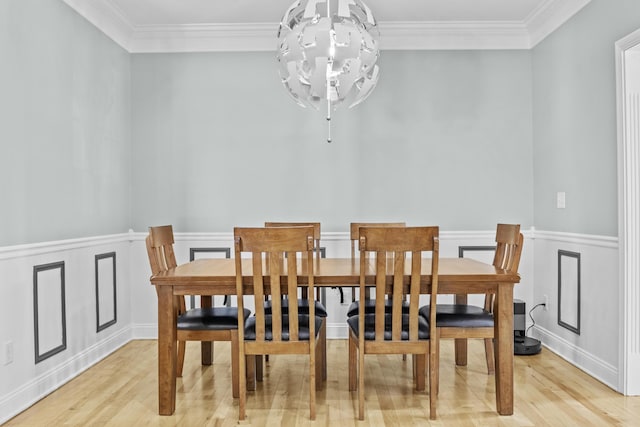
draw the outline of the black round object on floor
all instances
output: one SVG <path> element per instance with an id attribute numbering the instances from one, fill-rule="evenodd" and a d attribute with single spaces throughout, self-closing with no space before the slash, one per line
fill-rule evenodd
<path id="1" fill-rule="evenodd" d="M 528 337 L 516 337 L 514 340 L 514 355 L 533 355 L 537 354 L 541 352 L 541 342 L 536 339 Z"/>

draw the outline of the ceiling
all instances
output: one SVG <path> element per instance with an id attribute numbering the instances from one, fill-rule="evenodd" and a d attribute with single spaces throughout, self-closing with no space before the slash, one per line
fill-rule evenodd
<path id="1" fill-rule="evenodd" d="M 234 51 L 274 50 L 278 23 L 293 0 L 62 0 L 130 52 Z M 381 49 L 529 49 L 565 22 L 591 0 L 365 0 L 379 24 Z"/>

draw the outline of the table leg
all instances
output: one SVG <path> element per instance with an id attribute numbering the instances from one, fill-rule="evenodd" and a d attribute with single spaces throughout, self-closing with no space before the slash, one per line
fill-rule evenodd
<path id="1" fill-rule="evenodd" d="M 201 365 L 212 365 L 213 361 L 213 342 L 207 341 L 201 341 Z M 200 298 L 202 308 L 208 308 L 212 306 L 212 296 L 208 295 L 201 295 Z"/>
<path id="2" fill-rule="evenodd" d="M 496 398 L 497 412 L 501 415 L 513 415 L 514 378 L 513 327 L 513 284 L 500 284 L 498 290 L 494 304 L 495 334 L 495 366 Z"/>
<path id="3" fill-rule="evenodd" d="M 175 317 L 176 310 L 174 303 L 173 291 L 171 286 L 164 285 L 156 287 L 158 298 L 158 383 L 159 415 L 169 415 L 173 414 L 175 410 L 176 388 L 176 367 L 177 339 Z"/>
<path id="4" fill-rule="evenodd" d="M 467 338 L 460 338 L 455 340 L 455 361 L 456 365 L 461 366 L 467 366 Z M 467 303 L 467 294 L 455 294 L 455 304 L 466 305 Z"/>

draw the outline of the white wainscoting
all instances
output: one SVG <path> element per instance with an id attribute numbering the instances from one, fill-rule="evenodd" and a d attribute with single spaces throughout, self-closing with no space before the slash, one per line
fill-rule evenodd
<path id="1" fill-rule="evenodd" d="M 128 234 L 114 235 L 0 248 L 0 281 L 3 291 L 0 306 L 0 424 L 7 420 L 72 379 L 131 340 L 131 294 L 129 290 L 130 243 Z M 65 280 L 66 348 L 39 363 L 35 364 L 34 323 L 34 266 L 50 264 L 56 262 L 64 262 Z M 116 252 L 117 322 L 97 333 L 96 306 L 96 288 L 95 255 Z M 41 315 L 49 313 L 58 320 L 60 315 L 60 292 L 56 289 L 50 306 L 40 308 Z M 13 343 L 13 361 L 8 363 L 4 351 L 6 343 Z M 41 342 L 59 338 L 46 336 L 48 328 L 40 328 Z M 113 304 L 112 294 L 108 296 Z M 40 306 L 47 301 L 40 301 Z"/>
<path id="2" fill-rule="evenodd" d="M 14 350 L 13 363 L 5 364 L 4 354 L 0 353 L 0 423 L 4 422 L 65 383 L 133 339 L 155 339 L 157 335 L 157 299 L 154 287 L 149 283 L 150 271 L 144 241 L 146 234 L 131 232 L 122 234 L 0 248 L 0 281 L 4 297 L 0 301 L 0 347 L 11 341 Z M 547 312 L 538 307 L 533 313 L 536 324 L 531 335 L 539 336 L 546 347 L 612 387 L 617 384 L 619 339 L 618 308 L 619 283 L 618 278 L 618 243 L 616 238 L 524 230 L 525 240 L 520 269 L 521 283 L 515 286 L 514 297 L 526 301 L 527 312 L 547 294 L 550 306 Z M 67 349 L 37 364 L 34 353 L 33 266 L 65 261 Z M 557 325 L 557 253 L 559 249 L 581 253 L 582 265 L 582 324 L 579 336 Z M 117 323 L 96 333 L 95 255 L 116 252 L 117 306 Z M 232 233 L 176 233 L 175 249 L 178 263 L 188 262 L 191 248 L 216 247 L 233 247 Z M 493 246 L 494 230 L 479 232 L 441 232 L 441 257 L 457 257 L 459 246 Z M 329 313 L 328 338 L 344 338 L 348 335 L 345 323 L 346 311 L 351 299 L 350 288 L 344 288 L 345 304 L 340 304 L 338 291 L 329 289 L 325 295 Z M 328 257 L 350 257 L 350 242 L 348 233 L 331 233 L 323 233 L 322 242 Z M 600 292 L 603 287 L 607 290 L 603 299 Z"/>
<path id="3" fill-rule="evenodd" d="M 544 346 L 612 388 L 619 391 L 619 377 L 618 359 L 621 346 L 620 339 L 619 295 L 622 290 L 619 278 L 618 247 L 618 238 L 564 233 L 535 231 L 534 269 L 535 273 L 534 301 L 542 301 L 546 294 L 550 303 L 546 311 L 537 309 L 535 313 L 536 324 L 531 335 L 541 339 Z M 579 253 L 581 258 L 581 297 L 580 301 L 581 323 L 579 335 L 563 327 L 558 324 L 558 250 L 569 251 Z"/>

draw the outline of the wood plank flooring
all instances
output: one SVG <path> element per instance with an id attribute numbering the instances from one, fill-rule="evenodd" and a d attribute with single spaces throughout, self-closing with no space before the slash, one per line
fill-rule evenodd
<path id="1" fill-rule="evenodd" d="M 403 362 L 401 356 L 368 356 L 366 362 L 366 417 L 364 422 L 357 422 L 357 394 L 347 391 L 347 340 L 328 340 L 329 377 L 324 389 L 317 394 L 317 421 L 309 421 L 308 396 L 308 371 L 304 356 L 271 356 L 264 379 L 255 392 L 248 393 L 246 426 L 412 426 L 637 426 L 640 418 L 640 398 L 622 396 L 545 349 L 537 356 L 517 356 L 515 362 L 515 410 L 513 416 L 503 417 L 495 412 L 494 378 L 486 374 L 481 340 L 469 340 L 469 366 L 454 367 L 452 340 L 442 340 L 440 386 L 437 421 L 428 420 L 428 395 L 412 390 L 411 359 Z M 133 341 L 4 425 L 11 426 L 237 426 L 237 401 L 231 398 L 229 343 L 215 343 L 214 366 L 202 367 L 199 363 L 199 347 L 197 343 L 188 343 L 183 379 L 178 379 L 176 413 L 168 417 L 157 415 L 157 362 L 155 341 Z"/>

